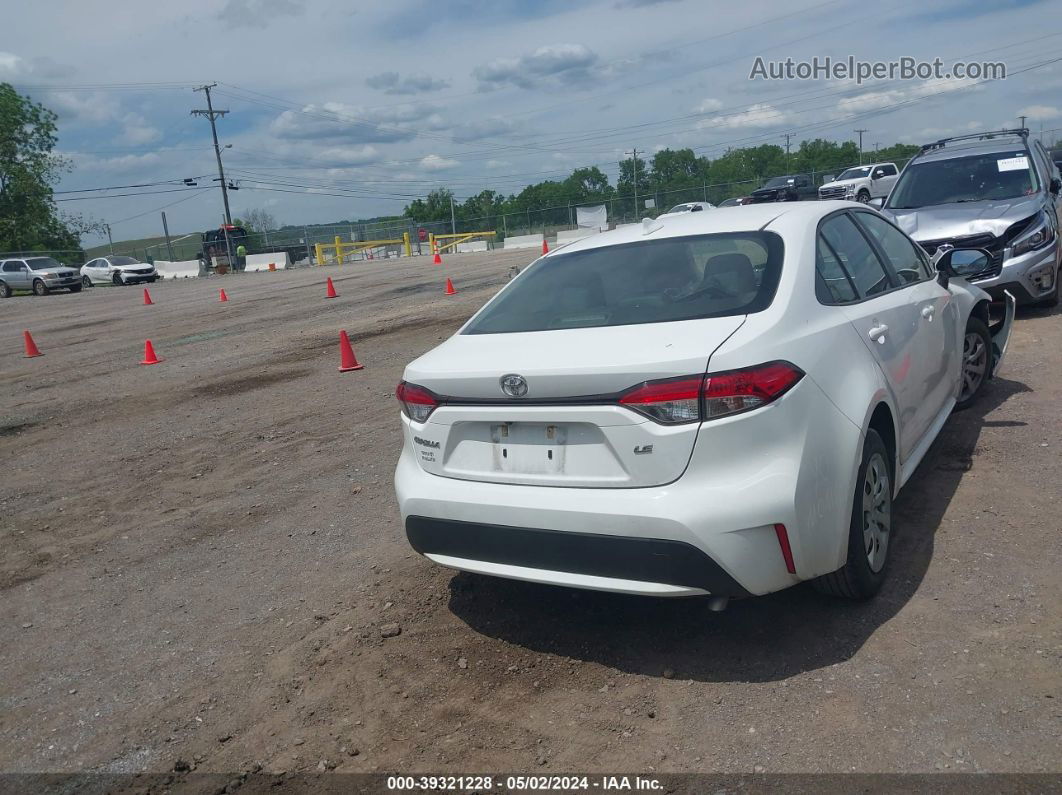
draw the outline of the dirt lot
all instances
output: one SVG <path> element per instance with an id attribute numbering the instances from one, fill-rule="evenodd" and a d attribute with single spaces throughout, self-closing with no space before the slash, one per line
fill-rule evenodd
<path id="1" fill-rule="evenodd" d="M 154 285 L 155 306 L 143 306 L 137 288 L 97 288 L 80 294 L 14 298 L 0 303 L 0 744 L 0 771 L 166 771 L 181 757 L 203 771 L 234 771 L 258 762 L 268 771 L 315 770 L 322 760 L 342 771 L 513 772 L 614 771 L 1060 771 L 1062 614 L 1062 321 L 1058 313 L 1021 312 L 1004 372 L 976 408 L 951 420 L 897 505 L 899 528 L 891 581 L 873 604 L 836 602 L 802 587 L 709 614 L 700 601 L 663 602 L 562 590 L 453 574 L 420 560 L 405 544 L 390 481 L 401 441 L 393 390 L 404 364 L 446 336 L 534 252 L 448 257 L 444 267 L 390 262 Z M 338 329 L 348 329 L 365 371 L 338 374 Z M 22 329 L 32 329 L 45 357 L 21 359 Z M 137 367 L 145 337 L 167 361 L 156 367 Z M 331 274 L 342 297 L 324 301 L 324 274 Z M 443 273 L 453 276 L 459 296 L 442 296 Z M 393 621 L 402 634 L 384 639 L 379 628 Z"/>

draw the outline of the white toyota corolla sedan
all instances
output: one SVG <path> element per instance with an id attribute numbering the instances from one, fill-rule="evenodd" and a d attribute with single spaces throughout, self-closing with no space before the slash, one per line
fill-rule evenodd
<path id="1" fill-rule="evenodd" d="M 507 285 L 451 338 L 408 365 L 397 391 L 403 414 L 404 444 L 396 474 L 396 491 L 408 539 L 415 550 L 443 566 L 476 573 L 558 585 L 655 596 L 711 595 L 710 606 L 720 610 L 731 597 L 767 594 L 809 579 L 829 593 L 863 599 L 875 594 L 886 576 L 893 532 L 892 502 L 954 409 L 969 406 L 1001 360 L 1013 318 L 1013 301 L 990 333 L 989 296 L 958 276 L 986 266 L 987 251 L 953 249 L 934 264 L 920 247 L 874 210 L 847 201 L 760 205 L 680 215 L 594 235 L 543 256 Z"/>

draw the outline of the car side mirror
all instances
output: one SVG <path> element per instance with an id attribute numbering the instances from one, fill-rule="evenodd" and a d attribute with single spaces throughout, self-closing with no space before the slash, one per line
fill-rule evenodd
<path id="1" fill-rule="evenodd" d="M 1056 177 L 1051 179 L 1050 184 L 1050 189 L 1052 193 L 1059 194 L 1062 190 L 1062 180 Z"/>
<path id="2" fill-rule="evenodd" d="M 877 170 L 879 171 L 875 171 L 872 175 L 872 179 L 876 180 L 884 176 L 884 172 L 881 170 Z"/>
<path id="3" fill-rule="evenodd" d="M 974 275 L 987 269 L 991 263 L 991 256 L 988 251 L 981 249 L 949 249 L 936 260 L 936 266 L 938 273 L 938 280 L 942 286 L 947 286 L 950 277 L 962 277 Z"/>
<path id="4" fill-rule="evenodd" d="M 885 197 L 878 196 L 880 197 L 874 197 L 870 199 L 867 205 L 875 209 L 880 210 L 882 209 L 885 199 Z"/>

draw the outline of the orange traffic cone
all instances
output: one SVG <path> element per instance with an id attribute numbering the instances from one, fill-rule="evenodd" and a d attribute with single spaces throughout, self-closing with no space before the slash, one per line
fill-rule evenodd
<path id="1" fill-rule="evenodd" d="M 549 253 L 549 248 L 546 240 L 544 237 L 542 245 L 542 254 L 544 255 L 548 253 Z"/>
<path id="2" fill-rule="evenodd" d="M 340 341 L 341 361 L 339 372 L 345 372 L 363 369 L 363 365 L 358 362 L 351 345 L 346 330 L 341 330 L 339 336 Z"/>
<path id="3" fill-rule="evenodd" d="M 31 358 L 41 356 L 43 355 L 37 347 L 29 331 L 25 329 L 24 334 L 24 347 L 25 351 L 24 356 L 26 358 Z"/>
<path id="4" fill-rule="evenodd" d="M 150 340 L 146 340 L 144 348 L 144 359 L 138 364 L 143 365 L 152 365 L 160 363 L 162 360 L 157 357 L 152 344 Z"/>
<path id="5" fill-rule="evenodd" d="M 224 289 L 222 287 L 220 290 L 219 302 L 227 302 L 228 300 L 227 295 Z"/>
<path id="6" fill-rule="evenodd" d="M 276 271 L 276 264 L 272 262 L 268 264 L 268 269 L 271 273 Z"/>
<path id="7" fill-rule="evenodd" d="M 335 298 L 339 296 L 335 289 L 332 281 L 331 277 L 327 277 L 326 290 L 326 298 Z"/>
<path id="8" fill-rule="evenodd" d="M 152 305 L 153 303 L 148 289 L 146 287 L 143 292 L 143 301 L 144 305 Z"/>
<path id="9" fill-rule="evenodd" d="M 437 247 L 434 253 L 433 264 L 437 265 L 441 265 L 442 263 L 441 257 Z"/>
<path id="10" fill-rule="evenodd" d="M 450 278 L 446 278 L 446 284 L 445 295 L 449 296 L 451 295 L 455 295 L 456 291 L 452 283 Z"/>

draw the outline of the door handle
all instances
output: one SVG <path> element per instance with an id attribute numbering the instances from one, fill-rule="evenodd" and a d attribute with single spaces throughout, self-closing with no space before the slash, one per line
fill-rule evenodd
<path id="1" fill-rule="evenodd" d="M 880 344 L 884 344 L 885 336 L 888 330 L 888 326 L 885 324 L 881 324 L 871 328 L 868 333 L 868 336 L 873 340 L 877 341 Z"/>
<path id="2" fill-rule="evenodd" d="M 922 317 L 926 319 L 931 321 L 934 315 L 935 309 L 932 305 L 928 305 L 922 309 L 921 313 Z"/>

